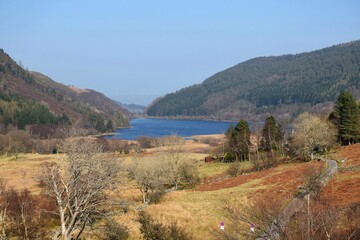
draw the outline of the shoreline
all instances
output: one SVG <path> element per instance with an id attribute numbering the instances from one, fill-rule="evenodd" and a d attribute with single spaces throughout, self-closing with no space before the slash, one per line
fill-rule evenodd
<path id="1" fill-rule="evenodd" d="M 239 120 L 233 120 L 216 118 L 200 117 L 202 116 L 196 117 L 184 116 L 178 117 L 162 116 L 164 117 L 158 116 L 152 116 L 140 115 L 136 117 L 131 119 L 130 120 L 130 121 L 136 119 L 156 119 L 163 120 L 161 119 L 168 120 L 184 120 L 203 121 L 208 121 L 227 122 L 236 122 Z"/>

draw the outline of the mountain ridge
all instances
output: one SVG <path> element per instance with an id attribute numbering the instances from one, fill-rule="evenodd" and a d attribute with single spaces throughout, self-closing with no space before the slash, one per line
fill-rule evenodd
<path id="1" fill-rule="evenodd" d="M 242 62 L 215 74 L 206 79 L 202 83 L 193 85 L 168 94 L 154 102 L 148 107 L 146 112 L 149 116 L 176 117 L 210 118 L 233 120 L 243 117 L 257 119 L 258 115 L 278 107 L 288 108 L 291 104 L 295 110 L 287 114 L 291 116 L 305 106 L 327 105 L 335 100 L 340 91 L 347 90 L 351 91 L 356 97 L 360 97 L 360 41 L 356 40 L 309 52 L 276 56 L 258 57 Z M 278 113 L 282 116 L 286 113 Z"/>
<path id="2" fill-rule="evenodd" d="M 129 119 L 131 115 L 128 111 L 121 107 L 114 101 L 106 97 L 105 95 L 94 90 L 87 89 L 79 91 L 78 87 L 76 91 L 73 87 L 62 84 L 53 80 L 44 74 L 33 71 L 26 70 L 20 66 L 6 53 L 1 48 L 0 53 L 0 92 L 4 99 L 9 99 L 5 96 L 11 96 L 10 100 L 16 98 L 21 97 L 25 102 L 33 101 L 38 104 L 46 107 L 49 111 L 55 115 L 67 115 L 74 127 L 85 128 L 93 128 L 97 126 L 99 131 L 105 131 L 105 125 L 108 124 L 108 128 L 124 127 L 129 126 Z M 5 119 L 7 116 L 3 116 Z"/>

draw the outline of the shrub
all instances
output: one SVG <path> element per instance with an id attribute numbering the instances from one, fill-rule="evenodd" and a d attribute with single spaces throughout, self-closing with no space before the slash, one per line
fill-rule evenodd
<path id="1" fill-rule="evenodd" d="M 165 194 L 165 191 L 161 190 L 160 190 L 153 192 L 149 194 L 149 202 L 151 203 L 158 204 L 162 198 Z"/>
<path id="2" fill-rule="evenodd" d="M 155 145 L 155 139 L 150 137 L 142 136 L 140 136 L 136 139 L 140 145 L 141 148 L 150 148 L 155 147 L 156 143 Z"/>
<path id="3" fill-rule="evenodd" d="M 180 227 L 175 223 L 171 223 L 171 225 L 167 227 L 167 231 L 168 239 L 181 240 L 188 240 L 192 239 L 191 235 L 186 232 Z"/>
<path id="4" fill-rule="evenodd" d="M 208 138 L 201 139 L 200 142 L 207 144 L 213 147 L 216 147 L 220 145 L 222 143 L 219 140 L 213 137 L 206 137 Z"/>
<path id="5" fill-rule="evenodd" d="M 123 240 L 128 239 L 129 235 L 129 231 L 127 227 L 123 225 L 116 222 L 114 221 L 116 220 L 109 220 L 105 223 L 104 228 L 104 235 L 103 239 L 106 240 Z"/>
<path id="6" fill-rule="evenodd" d="M 175 240 L 189 240 L 193 238 L 187 233 L 180 227 L 175 223 L 172 223 L 168 226 L 162 224 L 153 219 L 150 215 L 143 211 L 142 210 L 139 214 L 139 218 L 138 219 L 141 225 L 140 230 L 143 235 L 144 240 L 170 240 L 168 239 Z"/>
<path id="7" fill-rule="evenodd" d="M 190 188 L 196 186 L 200 181 L 200 177 L 196 167 L 193 162 L 187 161 L 189 162 L 185 162 L 181 167 L 180 172 L 181 170 L 182 186 L 184 188 Z"/>
<path id="8" fill-rule="evenodd" d="M 232 162 L 237 158 L 234 157 L 236 156 L 231 153 L 227 152 L 228 153 L 225 153 L 221 161 L 225 163 Z"/>
<path id="9" fill-rule="evenodd" d="M 165 136 L 157 139 L 156 144 L 157 142 L 157 146 L 161 147 L 162 146 L 172 146 L 183 145 L 185 142 L 184 138 L 175 135 L 171 135 L 169 136 Z"/>
<path id="10" fill-rule="evenodd" d="M 242 171 L 240 162 L 233 162 L 229 167 L 226 172 L 228 174 L 233 177 L 235 177 L 239 175 Z"/>
<path id="11" fill-rule="evenodd" d="M 109 152 L 115 152 L 124 153 L 126 154 L 130 152 L 130 148 L 133 147 L 127 142 L 129 141 L 126 141 L 118 139 L 107 139 L 106 141 L 107 143 L 103 145 L 104 147 L 104 151 Z"/>
<path id="12" fill-rule="evenodd" d="M 140 230 L 145 240 L 166 240 L 166 233 L 165 228 L 162 224 L 158 223 L 152 218 L 151 219 L 150 215 L 143 211 L 140 211 L 138 220 L 141 223 Z"/>

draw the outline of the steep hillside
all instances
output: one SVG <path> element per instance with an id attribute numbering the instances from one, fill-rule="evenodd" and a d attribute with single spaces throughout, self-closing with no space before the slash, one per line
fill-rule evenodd
<path id="1" fill-rule="evenodd" d="M 4 119 L 9 119 L 8 112 L 3 110 L 13 108 L 13 114 L 10 118 L 16 118 L 18 109 L 22 109 L 21 105 L 25 103 L 32 105 L 41 106 L 44 111 L 49 111 L 55 119 L 58 116 L 66 116 L 71 122 L 72 126 L 83 128 L 94 128 L 101 132 L 117 127 L 122 127 L 130 125 L 128 121 L 130 114 L 113 101 L 109 99 L 102 94 L 92 90 L 83 90 L 61 84 L 40 73 L 28 71 L 11 59 L 11 57 L 2 50 L 0 50 L 0 89 L 2 105 L 0 106 L 1 114 L 0 119 L 1 123 L 6 125 L 10 124 L 19 126 L 19 119 L 13 119 L 9 122 L 4 122 Z M 50 123 L 56 123 L 59 121 L 54 121 Z M 13 107 L 8 107 L 12 104 Z M 30 121 L 29 124 L 34 123 Z"/>
<path id="2" fill-rule="evenodd" d="M 293 55 L 287 55 L 276 57 L 259 57 L 244 62 L 218 73 L 207 79 L 203 83 L 191 86 L 170 94 L 156 101 L 148 107 L 147 114 L 151 116 L 172 116 L 213 117 L 223 119 L 235 119 L 241 116 L 250 116 L 269 111 L 281 113 L 294 114 L 302 107 L 309 107 L 334 101 L 340 92 L 344 90 L 350 90 L 356 97 L 360 97 L 360 41 L 346 43 L 311 52 Z"/>

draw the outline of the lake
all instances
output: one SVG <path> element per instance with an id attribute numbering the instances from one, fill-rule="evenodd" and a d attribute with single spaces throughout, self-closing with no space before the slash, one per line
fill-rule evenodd
<path id="1" fill-rule="evenodd" d="M 131 127 L 118 129 L 114 133 L 114 135 L 105 138 L 117 138 L 127 140 L 133 140 L 140 136 L 157 137 L 172 135 L 175 135 L 183 137 L 189 137 L 195 135 L 220 134 L 225 133 L 228 128 L 231 124 L 235 125 L 236 122 L 215 121 L 195 120 L 173 120 L 165 119 L 143 118 L 136 119 L 132 119 L 130 123 Z"/>

